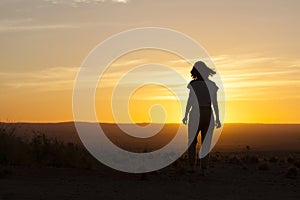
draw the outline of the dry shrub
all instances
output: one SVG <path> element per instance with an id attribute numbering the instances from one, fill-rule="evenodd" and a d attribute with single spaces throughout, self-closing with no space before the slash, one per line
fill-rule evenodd
<path id="1" fill-rule="evenodd" d="M 290 167 L 287 169 L 286 176 L 287 178 L 296 179 L 298 174 L 298 169 L 295 167 Z"/>
<path id="2" fill-rule="evenodd" d="M 261 170 L 265 171 L 270 170 L 270 166 L 269 163 L 264 161 L 265 162 L 261 162 L 258 166 L 258 169 Z"/>

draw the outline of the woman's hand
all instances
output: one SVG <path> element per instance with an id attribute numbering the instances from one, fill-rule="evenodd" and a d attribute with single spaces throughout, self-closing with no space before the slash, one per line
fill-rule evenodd
<path id="1" fill-rule="evenodd" d="M 182 121 L 184 125 L 185 124 L 186 126 L 187 122 L 187 116 L 185 116 Z"/>
<path id="2" fill-rule="evenodd" d="M 221 127 L 221 123 L 219 119 L 217 119 L 216 122 L 216 128 L 220 128 Z"/>

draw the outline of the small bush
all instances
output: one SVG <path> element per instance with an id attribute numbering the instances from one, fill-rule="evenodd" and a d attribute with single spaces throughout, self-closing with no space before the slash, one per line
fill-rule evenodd
<path id="1" fill-rule="evenodd" d="M 289 163 L 293 163 L 294 161 L 294 160 L 293 156 L 289 155 L 291 156 L 288 156 L 287 161 Z"/>
<path id="2" fill-rule="evenodd" d="M 210 156 L 210 160 L 213 162 L 218 162 L 223 160 L 223 156 L 220 154 L 213 154 Z"/>
<path id="3" fill-rule="evenodd" d="M 186 168 L 185 162 L 183 162 L 179 160 L 177 161 L 175 161 L 173 166 L 175 167 L 175 170 L 177 174 L 185 174 L 187 169 Z"/>
<path id="4" fill-rule="evenodd" d="M 0 179 L 3 179 L 9 177 L 12 173 L 12 171 L 6 168 L 2 168 L 1 166 L 0 171 Z"/>
<path id="5" fill-rule="evenodd" d="M 299 160 L 295 162 L 294 165 L 298 168 L 300 168 L 300 160 Z"/>
<path id="6" fill-rule="evenodd" d="M 296 179 L 298 174 L 298 171 L 296 167 L 289 167 L 286 173 L 286 176 L 287 178 Z"/>
<path id="7" fill-rule="evenodd" d="M 236 155 L 232 156 L 230 156 L 228 162 L 232 164 L 242 164 L 242 161 L 240 157 Z"/>
<path id="8" fill-rule="evenodd" d="M 8 165 L 47 166 L 60 167 L 83 168 L 95 168 L 100 167 L 99 162 L 91 156 L 85 148 L 76 144 L 70 143 L 65 144 L 61 142 L 54 138 L 54 139 L 46 137 L 44 134 L 37 132 L 34 133 L 34 135 L 29 142 L 25 142 L 20 138 L 15 135 L 15 129 L 10 127 L 6 128 L 0 127 L 0 165 Z"/>
<path id="9" fill-rule="evenodd" d="M 245 163 L 250 164 L 254 164 L 259 163 L 259 157 L 256 155 L 247 155 L 242 158 L 242 159 Z"/>
<path id="10" fill-rule="evenodd" d="M 261 170 L 265 171 L 270 170 L 270 166 L 269 163 L 265 162 L 263 162 L 258 165 L 258 169 Z"/>
<path id="11" fill-rule="evenodd" d="M 280 159 L 276 156 L 272 156 L 271 158 L 270 156 L 269 162 L 274 163 L 278 162 L 279 160 Z"/>
<path id="12" fill-rule="evenodd" d="M 0 164 L 5 165 L 18 165 L 24 163 L 28 158 L 27 156 L 29 152 L 29 150 L 27 146 L 20 138 L 15 135 L 15 127 L 11 127 L 3 128 L 3 124 L 0 130 Z"/>

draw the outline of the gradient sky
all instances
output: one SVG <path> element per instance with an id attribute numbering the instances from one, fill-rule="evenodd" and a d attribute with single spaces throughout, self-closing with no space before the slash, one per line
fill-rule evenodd
<path id="1" fill-rule="evenodd" d="M 193 38 L 204 47 L 212 58 L 218 71 L 221 75 L 226 94 L 226 122 L 261 123 L 300 123 L 300 119 L 298 115 L 300 111 L 300 60 L 299 56 L 300 48 L 300 12 L 300 0 L 256 0 L 250 1 L 230 0 L 194 1 L 171 0 L 14 0 L 0 0 L 0 87 L 1 91 L 0 104 L 0 116 L 2 121 L 24 121 L 45 122 L 72 121 L 72 91 L 74 80 L 81 64 L 90 51 L 99 43 L 112 35 L 128 29 L 149 26 L 155 26 L 169 28 L 185 33 Z M 144 98 L 137 98 L 129 109 L 134 120 L 138 122 L 149 121 L 147 109 L 160 100 L 173 115 L 167 122 L 180 122 L 181 118 L 174 110 L 175 105 L 171 97 L 166 99 L 162 98 L 169 92 L 158 93 L 161 88 L 150 87 L 136 92 L 135 96 Z M 157 62 L 172 65 L 179 59 L 173 55 L 163 55 L 158 52 L 137 52 L 115 62 L 115 65 L 133 65 L 156 61 Z M 182 75 L 189 81 L 190 66 L 185 63 L 180 65 Z M 99 117 L 99 121 L 113 121 L 108 109 Z M 106 88 L 112 88 L 117 77 L 104 79 L 111 83 Z M 101 113 L 103 104 L 96 105 L 97 111 Z M 158 111 L 156 122 L 162 120 Z M 148 96 L 157 96 L 156 102 Z M 185 87 L 182 92 L 188 92 Z M 148 97 L 144 95 L 147 90 Z"/>

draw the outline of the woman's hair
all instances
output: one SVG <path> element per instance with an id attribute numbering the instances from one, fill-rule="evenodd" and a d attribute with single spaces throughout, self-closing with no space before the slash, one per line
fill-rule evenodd
<path id="1" fill-rule="evenodd" d="M 203 77 L 206 78 L 208 78 L 208 76 L 211 76 L 217 73 L 213 70 L 207 67 L 207 66 L 204 62 L 200 61 L 199 61 L 195 63 L 191 71 L 191 75 L 194 80 L 204 80 Z"/>

